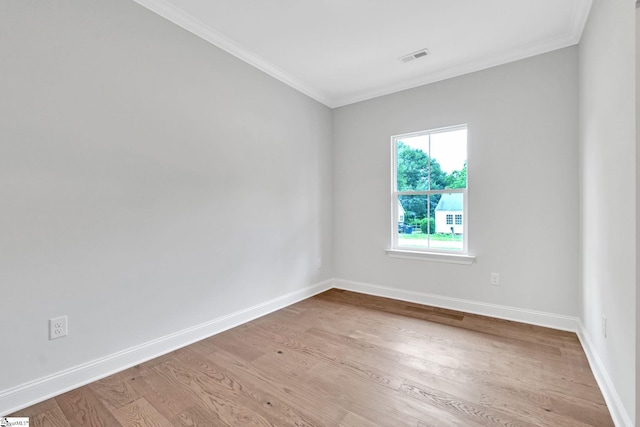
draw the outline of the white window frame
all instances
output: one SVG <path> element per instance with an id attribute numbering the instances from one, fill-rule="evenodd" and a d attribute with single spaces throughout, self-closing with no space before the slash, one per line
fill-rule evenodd
<path id="1" fill-rule="evenodd" d="M 398 231 L 398 197 L 402 195 L 424 195 L 428 196 L 436 194 L 463 193 L 463 218 L 468 218 L 468 196 L 469 182 L 468 157 L 467 161 L 467 186 L 463 189 L 428 190 L 414 191 L 397 191 L 397 144 L 398 140 L 419 136 L 428 136 L 430 145 L 430 136 L 439 133 L 467 129 L 467 149 L 469 142 L 469 130 L 467 124 L 439 128 L 391 136 L 391 169 L 392 173 L 391 186 L 391 248 L 386 250 L 387 254 L 391 257 L 396 258 L 414 259 L 462 264 L 472 264 L 476 258 L 468 253 L 468 221 L 463 221 L 463 250 L 452 250 L 429 248 L 419 248 L 412 246 L 399 246 Z"/>

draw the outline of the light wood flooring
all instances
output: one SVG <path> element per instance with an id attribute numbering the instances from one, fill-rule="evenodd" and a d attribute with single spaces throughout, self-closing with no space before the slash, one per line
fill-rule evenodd
<path id="1" fill-rule="evenodd" d="M 554 426 L 614 426 L 576 334 L 337 290 L 331 290 L 236 328 L 20 411 L 13 416 L 30 416 L 31 426 L 339 426 Z"/>

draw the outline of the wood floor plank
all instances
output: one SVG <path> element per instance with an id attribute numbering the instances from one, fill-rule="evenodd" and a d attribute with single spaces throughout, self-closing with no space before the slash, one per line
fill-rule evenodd
<path id="1" fill-rule="evenodd" d="M 142 396 L 131 386 L 122 373 L 118 373 L 94 382 L 89 385 L 97 397 L 104 402 L 108 403 L 108 405 L 114 408 L 119 408 L 128 405 L 137 400 Z"/>
<path id="2" fill-rule="evenodd" d="M 226 426 L 226 424 L 221 422 L 216 422 L 216 416 L 203 408 L 198 406 L 194 406 L 186 409 L 175 417 L 172 421 L 172 425 L 177 426 L 188 427 L 211 426 L 211 427 Z"/>
<path id="3" fill-rule="evenodd" d="M 244 332 L 250 332 L 249 328 L 238 327 L 232 331 L 227 331 L 220 334 L 216 337 L 215 343 L 218 348 L 223 348 L 227 351 L 248 362 L 256 359 L 264 354 L 264 349 L 252 342 L 246 340 L 245 336 L 249 336 L 252 334 Z"/>
<path id="4" fill-rule="evenodd" d="M 268 426 L 273 425 L 260 413 L 259 408 L 249 406 L 241 402 L 241 395 L 229 378 L 222 376 L 213 378 L 205 374 L 187 369 L 176 360 L 166 362 L 152 368 L 174 386 L 184 389 L 198 405 L 205 407 L 215 413 L 219 422 L 230 426 L 245 425 Z"/>
<path id="5" fill-rule="evenodd" d="M 289 377 L 295 380 L 295 389 L 290 392 L 296 394 L 314 395 L 326 407 L 337 407 L 353 413 L 371 422 L 378 423 L 385 426 L 413 426 L 417 424 L 418 419 L 414 418 L 416 411 L 403 411 L 398 408 L 406 407 L 406 402 L 396 401 L 385 391 L 358 378 L 344 374 L 337 373 L 335 368 L 328 363 L 324 369 L 319 368 L 300 374 L 292 370 L 269 354 L 251 363 L 255 368 L 270 377 Z"/>
<path id="6" fill-rule="evenodd" d="M 398 377 L 407 379 L 424 384 L 428 384 L 433 388 L 453 394 L 470 402 L 478 403 L 480 395 L 491 389 L 512 391 L 515 379 L 508 377 L 497 377 L 489 372 L 471 371 L 467 368 L 450 369 L 437 365 L 421 365 L 421 369 L 414 369 L 392 359 L 383 358 L 380 351 L 371 352 L 380 363 L 380 365 L 393 365 L 394 371 Z M 527 395 L 521 396 L 527 400 L 550 400 L 539 390 L 530 390 L 526 384 L 520 384 L 520 389 Z M 355 359 L 367 363 L 368 352 L 360 352 L 354 355 Z"/>
<path id="7" fill-rule="evenodd" d="M 481 333 L 479 339 L 469 336 L 469 332 L 462 330 L 466 336 L 461 336 L 459 341 L 451 339 L 442 343 L 443 347 L 435 352 L 440 357 L 444 354 L 447 347 L 456 347 L 465 349 L 465 353 L 470 355 L 475 364 L 487 355 L 491 358 L 487 359 L 491 364 L 491 370 L 477 370 L 471 375 L 466 376 L 472 381 L 479 378 L 493 381 L 497 378 L 519 378 L 524 375 L 534 384 L 546 383 L 552 386 L 556 385 L 564 387 L 560 388 L 556 387 L 556 391 L 565 391 L 569 388 L 581 387 L 580 380 L 581 375 L 574 375 L 571 382 L 566 381 L 565 371 L 576 373 L 587 374 L 591 385 L 585 390 L 594 392 L 593 399 L 601 399 L 599 390 L 593 386 L 593 379 L 583 352 L 577 362 L 573 359 L 569 358 L 562 363 L 553 365 L 548 362 L 557 362 L 555 351 L 553 361 L 544 357 L 546 351 L 533 356 L 529 344 L 521 345 L 519 352 L 505 352 L 503 348 L 497 347 L 492 345 L 488 347 L 482 343 L 482 339 L 491 343 L 494 338 L 488 339 Z M 397 349 L 399 345 L 405 346 L 404 341 L 392 342 L 390 338 L 373 334 L 374 339 L 380 341 L 383 345 L 388 344 L 389 349 Z M 346 339 L 360 338 L 361 341 L 367 341 L 366 336 L 361 333 L 359 337 L 352 335 Z M 402 337 L 412 334 L 410 330 L 406 329 L 396 335 Z M 459 363 L 462 359 L 456 356 L 450 359 L 454 364 Z M 449 364 L 456 367 L 455 371 L 464 373 L 464 367 Z M 378 348 L 375 352 L 377 356 L 385 355 Z M 340 336 L 337 330 L 326 335 Z M 448 330 L 446 336 L 455 335 L 454 331 Z M 431 338 L 425 335 L 421 341 L 426 342 Z M 420 358 L 405 358 L 401 360 L 415 360 Z M 558 371 L 563 373 L 562 378 L 558 378 Z M 515 346 L 523 340 L 514 340 Z M 326 329 L 328 324 L 324 323 L 321 328 Z M 580 346 L 576 339 L 573 345 Z M 316 329 L 313 333 L 320 333 Z M 539 328 L 545 333 L 544 328 Z M 516 355 L 518 360 L 513 360 Z M 429 364 L 424 367 L 429 369 Z M 442 358 L 437 362 L 443 362 Z M 482 354 L 478 352 L 484 350 Z M 515 369 L 510 368 L 515 365 Z"/>
<path id="8" fill-rule="evenodd" d="M 30 424 L 45 427 L 70 427 L 70 425 L 61 409 L 56 405 L 56 407 L 37 414 L 32 421 L 30 419 Z"/>
<path id="9" fill-rule="evenodd" d="M 183 390 L 175 387 L 152 371 L 140 367 L 136 367 L 124 372 L 128 374 L 128 376 L 131 386 L 153 406 L 157 410 L 166 418 L 171 420 L 194 404 L 190 396 Z"/>
<path id="10" fill-rule="evenodd" d="M 382 426 L 359 416 L 350 412 L 345 415 L 343 420 L 337 425 L 341 427 L 382 427 Z"/>
<path id="11" fill-rule="evenodd" d="M 141 398 L 127 405 L 114 410 L 113 413 L 122 425 L 129 426 L 142 427 L 146 426 L 153 427 L 170 427 L 171 423 L 148 402 L 143 398 Z"/>
<path id="12" fill-rule="evenodd" d="M 314 410 L 314 406 L 318 406 L 316 401 L 309 399 L 303 400 L 287 392 L 288 383 L 282 383 L 276 378 L 265 378 L 261 372 L 252 369 L 248 364 L 225 351 L 220 351 L 209 356 L 206 360 L 206 367 L 201 365 L 201 359 L 198 365 L 193 365 L 198 359 L 187 360 L 183 359 L 185 363 L 201 372 L 207 373 L 211 376 L 217 376 L 222 375 L 230 380 L 243 394 L 241 400 L 248 404 L 261 408 L 264 415 L 276 425 L 314 426 L 321 425 L 335 425 L 339 419 L 343 418 L 345 413 L 341 411 L 335 418 L 329 415 L 335 411 L 327 411 L 323 404 L 321 410 Z"/>
<path id="13" fill-rule="evenodd" d="M 446 420 L 450 416 L 436 408 L 426 408 L 416 402 L 405 400 L 401 401 L 395 398 L 398 394 L 396 388 L 400 385 L 395 381 L 380 380 L 392 375 L 382 374 L 370 375 L 367 371 L 372 368 L 348 364 L 344 359 L 324 357 L 321 353 L 316 354 L 325 360 L 324 364 L 312 370 L 300 373 L 291 364 L 281 363 L 278 359 L 291 352 L 302 350 L 293 348 L 278 356 L 268 355 L 253 362 L 263 372 L 268 372 L 277 377 L 288 375 L 294 377 L 299 389 L 303 384 L 310 385 L 311 389 L 320 394 L 325 405 L 344 405 L 349 411 L 373 422 L 380 422 L 384 425 L 416 425 L 417 421 L 432 418 L 433 422 Z M 477 424 L 466 421 L 463 425 L 472 426 Z M 331 400 L 337 398 L 336 402 Z"/>
<path id="14" fill-rule="evenodd" d="M 477 404 L 467 401 L 456 396 L 431 387 L 420 384 L 406 382 L 401 388 L 401 392 L 409 396 L 433 407 L 440 408 L 445 412 L 454 414 L 459 417 L 481 425 L 492 426 L 517 425 L 523 427 L 536 427 L 536 424 L 512 416 L 508 413 L 485 405 Z"/>
<path id="15" fill-rule="evenodd" d="M 284 352 L 276 356 L 272 354 L 263 356 L 288 367 L 287 381 L 282 381 L 283 375 L 279 372 L 271 376 L 269 371 L 255 368 L 254 363 L 260 364 L 263 362 L 254 362 L 246 364 L 227 353 L 222 351 L 210 356 L 215 363 L 245 378 L 249 381 L 253 379 L 263 390 L 269 398 L 274 397 L 283 403 L 298 409 L 301 413 L 315 421 L 314 425 L 337 425 L 348 413 L 338 404 L 330 404 L 319 394 L 307 393 L 296 385 L 306 383 L 310 377 L 308 366 L 297 366 L 293 363 L 287 363 L 287 356 L 291 352 Z M 320 369 L 319 365 L 315 364 L 315 369 Z M 295 388 L 291 384 L 296 384 Z"/>
<path id="16" fill-rule="evenodd" d="M 32 418 L 49 411 L 60 411 L 60 408 L 56 400 L 52 398 L 23 409 L 16 413 L 12 416 L 28 417 Z M 1 417 L 4 414 L 0 414 Z"/>
<path id="17" fill-rule="evenodd" d="M 81 388 L 65 393 L 55 398 L 70 425 L 74 427 L 78 426 L 109 427 L 122 426 L 119 422 L 108 409 L 104 405 L 89 387 L 81 387 Z"/>
<path id="18" fill-rule="evenodd" d="M 18 412 L 13 416 L 29 416 L 32 426 L 222 426 L 254 425 L 263 426 L 359 426 L 367 427 L 439 426 L 479 427 L 486 426 L 613 427 L 613 423 L 580 343 L 573 333 L 338 290 L 331 290 L 207 339 Z"/>
<path id="19" fill-rule="evenodd" d="M 491 391 L 485 394 L 481 402 L 483 406 L 494 408 L 511 415 L 514 417 L 521 417 L 526 416 L 530 421 L 536 425 L 547 426 L 583 427 L 597 425 L 605 426 L 610 425 L 604 417 L 597 416 L 584 422 L 584 417 L 580 416 L 576 417 L 571 410 L 577 408 L 568 402 L 559 402 L 551 396 L 536 395 L 527 400 L 521 390 L 515 389 L 510 390 L 505 390 L 501 392 Z M 510 404 L 513 401 L 518 401 L 517 405 Z M 598 408 L 595 412 L 601 411 L 602 408 Z M 539 408 L 545 409 L 540 412 Z"/>

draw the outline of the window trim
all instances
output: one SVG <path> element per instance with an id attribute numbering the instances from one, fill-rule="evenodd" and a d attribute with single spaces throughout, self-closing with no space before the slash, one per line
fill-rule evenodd
<path id="1" fill-rule="evenodd" d="M 425 195 L 455 193 L 462 193 L 464 199 L 462 216 L 468 219 L 468 192 L 469 184 L 467 167 L 467 187 L 463 189 L 447 189 L 412 191 L 397 191 L 397 141 L 406 138 L 448 132 L 465 129 L 467 133 L 467 149 L 469 138 L 469 128 L 467 124 L 457 125 L 396 135 L 391 136 L 391 170 L 392 174 L 391 185 L 391 248 L 386 250 L 387 255 L 393 258 L 415 259 L 444 262 L 450 262 L 458 264 L 472 264 L 476 258 L 468 253 L 468 221 L 463 221 L 462 225 L 463 231 L 463 247 L 461 251 L 432 248 L 419 248 L 399 245 L 398 232 L 398 197 L 402 195 Z"/>
<path id="2" fill-rule="evenodd" d="M 416 251 L 400 249 L 387 249 L 386 254 L 391 258 L 414 260 L 438 262 L 454 264 L 471 265 L 476 259 L 476 257 L 472 255 L 455 253 L 449 253 L 422 251 Z"/>

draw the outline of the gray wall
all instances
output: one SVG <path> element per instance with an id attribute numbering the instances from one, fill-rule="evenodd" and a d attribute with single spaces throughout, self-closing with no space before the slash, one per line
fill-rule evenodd
<path id="1" fill-rule="evenodd" d="M 12 326 L 0 329 L 0 342 L 17 350 L 1 352 L 0 391 L 281 296 L 332 277 L 331 110 L 128 0 L 60 0 L 52 3 L 35 0 L 0 1 L 0 271 L 2 318 Z M 48 342 L 47 321 L 51 316 L 69 315 L 69 337 Z"/>
<path id="2" fill-rule="evenodd" d="M 587 333 L 612 382 L 629 417 L 633 421 L 635 412 L 636 268 L 636 200 L 635 71 L 635 25 L 634 2 L 629 0 L 616 2 L 595 0 L 580 45 L 580 116 L 582 245 L 583 322 Z M 607 316 L 607 337 L 602 336 L 602 315 Z"/>
<path id="3" fill-rule="evenodd" d="M 335 277 L 354 281 L 417 292 L 571 316 L 579 315 L 578 247 L 578 121 L 577 47 L 572 47 L 479 72 L 337 109 L 334 116 L 334 217 Z M 475 264 L 467 266 L 388 258 L 384 251 L 390 246 L 390 136 L 464 123 L 469 125 L 468 159 L 469 191 L 469 253 L 478 257 Z M 490 272 L 501 272 L 501 287 L 490 286 Z"/>

